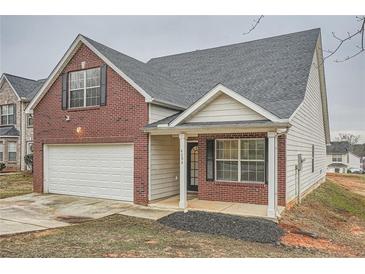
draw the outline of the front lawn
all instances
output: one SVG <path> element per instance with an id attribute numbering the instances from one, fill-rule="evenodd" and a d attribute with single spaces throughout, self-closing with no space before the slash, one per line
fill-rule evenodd
<path id="1" fill-rule="evenodd" d="M 0 237 L 0 257 L 365 257 L 365 221 L 364 216 L 365 198 L 331 181 L 327 181 L 304 199 L 302 204 L 286 211 L 279 225 L 284 229 L 285 234 L 281 239 L 281 243 L 260 243 L 219 235 L 173 229 L 155 221 L 119 215 L 115 215 L 66 227 Z"/>
<path id="2" fill-rule="evenodd" d="M 33 191 L 32 182 L 32 175 L 27 173 L 19 173 L 15 174 L 11 174 L 7 175 L 3 174 L 0 175 L 0 199 L 20 195 L 31 193 Z"/>

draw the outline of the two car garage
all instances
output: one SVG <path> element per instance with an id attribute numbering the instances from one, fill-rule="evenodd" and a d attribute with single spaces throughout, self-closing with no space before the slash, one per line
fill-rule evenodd
<path id="1" fill-rule="evenodd" d="M 100 198 L 113 199 L 125 201 L 133 201 L 134 161 L 133 144 L 73 144 L 69 145 L 44 145 L 44 191 L 49 193 L 73 195 L 80 196 Z"/>

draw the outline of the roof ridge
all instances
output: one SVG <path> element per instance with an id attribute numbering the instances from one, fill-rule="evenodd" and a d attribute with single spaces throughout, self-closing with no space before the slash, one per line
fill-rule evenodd
<path id="1" fill-rule="evenodd" d="M 35 82 L 39 80 L 37 80 L 28 78 L 12 74 L 8 73 L 2 73 L 6 76 L 10 76 L 23 79 L 33 81 Z"/>
<path id="2" fill-rule="evenodd" d="M 317 30 L 320 32 L 321 29 L 319 28 L 312 28 L 314 29 L 310 29 L 296 32 L 290 33 L 261 38 L 253 40 L 242 42 L 213 47 L 211 48 L 200 49 L 184 52 L 173 54 L 166 55 L 152 58 L 145 64 L 151 64 L 149 63 L 153 60 L 160 59 L 167 57 L 171 57 L 180 55 L 189 54 L 196 52 L 199 52 L 212 50 L 235 46 L 239 45 L 246 44 L 253 42 L 275 38 L 292 35 L 301 33 L 306 32 Z"/>

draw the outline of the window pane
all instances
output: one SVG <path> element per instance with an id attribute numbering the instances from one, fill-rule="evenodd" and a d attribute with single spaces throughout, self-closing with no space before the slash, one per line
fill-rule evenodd
<path id="1" fill-rule="evenodd" d="M 86 106 L 95 106 L 100 104 L 100 88 L 98 87 L 94 88 L 92 88 L 86 89 Z"/>
<path id="2" fill-rule="evenodd" d="M 8 161 L 16 161 L 16 153 L 14 152 L 9 152 Z"/>
<path id="3" fill-rule="evenodd" d="M 100 69 L 98 68 L 94 68 L 96 69 L 90 69 L 86 71 L 86 87 L 91 87 L 100 86 Z"/>
<path id="4" fill-rule="evenodd" d="M 217 161 L 217 180 L 236 181 L 238 180 L 238 162 L 236 161 Z"/>
<path id="5" fill-rule="evenodd" d="M 8 116 L 8 124 L 15 124 L 15 118 L 14 120 L 15 116 L 13 115 L 14 114 Z"/>
<path id="6" fill-rule="evenodd" d="M 70 90 L 72 90 L 84 88 L 84 71 L 79 71 L 77 72 L 71 72 L 70 75 Z"/>
<path id="7" fill-rule="evenodd" d="M 217 140 L 217 159 L 228 159 L 226 160 L 233 159 L 238 159 L 238 140 Z"/>
<path id="8" fill-rule="evenodd" d="M 13 114 L 14 112 L 14 105 L 8 105 L 8 114 Z"/>
<path id="9" fill-rule="evenodd" d="M 259 150 L 264 150 L 265 148 L 265 141 L 263 140 L 256 140 L 257 144 L 256 142 L 257 148 Z"/>
<path id="10" fill-rule="evenodd" d="M 73 90 L 75 91 L 70 91 L 70 107 L 80 107 L 84 106 L 84 91 L 82 90 Z"/>
<path id="11" fill-rule="evenodd" d="M 241 164 L 241 181 L 248 181 L 248 162 L 246 161 L 242 161 Z"/>
<path id="12" fill-rule="evenodd" d="M 256 162 L 249 162 L 249 181 L 256 181 Z"/>
<path id="13" fill-rule="evenodd" d="M 7 121 L 7 116 L 1 116 L 1 124 L 6 125 L 4 124 L 8 124 Z"/>
<path id="14" fill-rule="evenodd" d="M 263 150 L 257 150 L 256 156 L 258 157 L 255 159 L 260 160 L 264 160 L 265 158 L 265 151 Z"/>

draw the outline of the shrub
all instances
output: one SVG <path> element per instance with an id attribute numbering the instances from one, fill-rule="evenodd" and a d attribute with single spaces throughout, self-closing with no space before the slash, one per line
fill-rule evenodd
<path id="1" fill-rule="evenodd" d="M 33 171 L 33 154 L 28 154 L 24 156 L 24 159 L 25 163 L 29 169 Z"/>
<path id="2" fill-rule="evenodd" d="M 7 167 L 6 166 L 4 163 L 0 162 L 0 172 Z"/>

